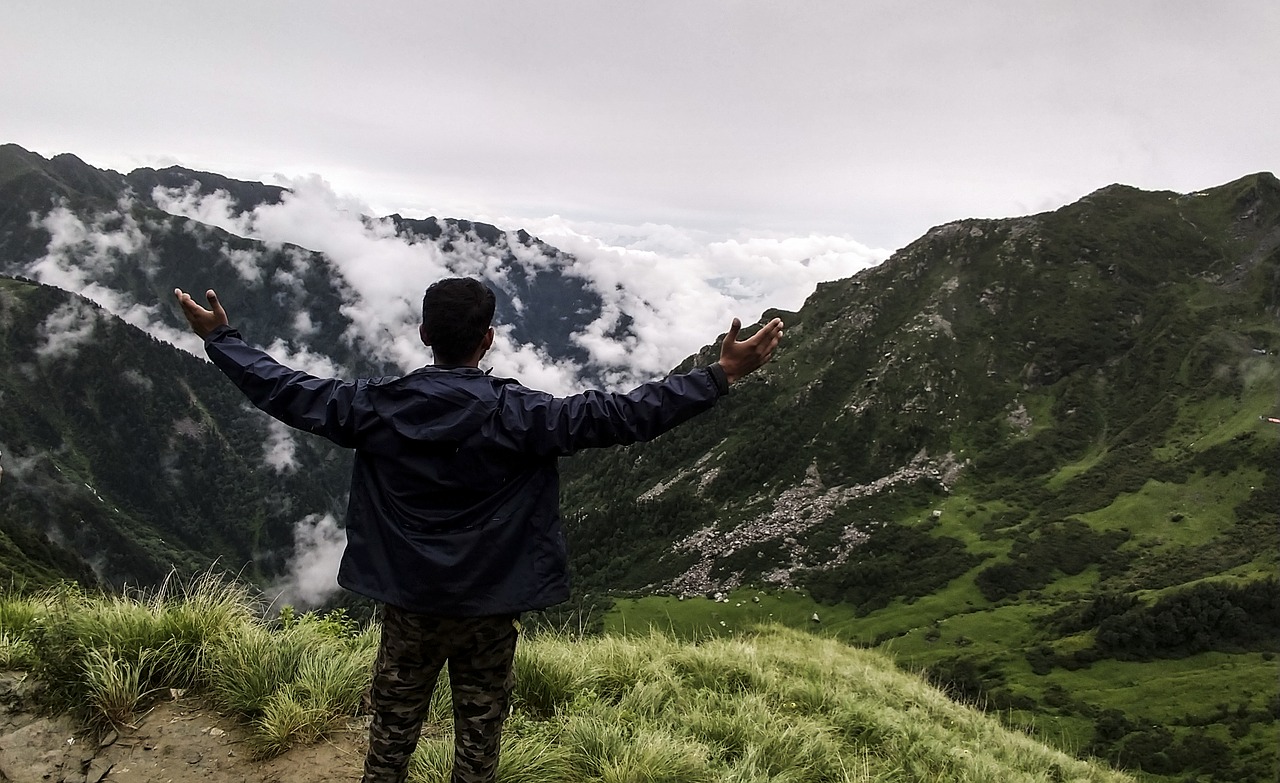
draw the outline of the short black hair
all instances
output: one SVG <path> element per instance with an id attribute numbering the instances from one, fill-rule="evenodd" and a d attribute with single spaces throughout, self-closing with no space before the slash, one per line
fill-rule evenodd
<path id="1" fill-rule="evenodd" d="M 496 306 L 495 294 L 487 286 L 472 278 L 448 278 L 437 281 L 427 288 L 423 298 L 422 319 L 424 330 L 433 350 L 436 362 L 442 364 L 461 364 L 467 361 L 480 344 L 492 322 Z"/>

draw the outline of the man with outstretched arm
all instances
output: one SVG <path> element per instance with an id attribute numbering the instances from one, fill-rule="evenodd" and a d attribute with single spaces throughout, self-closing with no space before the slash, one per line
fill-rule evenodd
<path id="1" fill-rule="evenodd" d="M 210 310 L 177 288 L 174 293 L 193 331 L 205 340 L 207 354 L 256 406 L 290 426 L 320 435 L 355 452 L 346 522 L 347 544 L 337 576 L 341 586 L 382 603 L 383 629 L 371 687 L 372 724 L 363 781 L 403 783 L 440 670 L 448 662 L 455 726 L 454 783 L 482 783 L 495 779 L 502 725 L 509 711 L 518 613 L 546 608 L 570 598 L 566 545 L 559 514 L 558 458 L 583 449 L 649 440 L 713 406 L 734 382 L 766 364 L 782 337 L 782 322 L 775 318 L 746 340 L 737 340 L 741 322 L 734 318 L 716 363 L 641 385 L 627 394 L 593 391 L 558 398 L 482 372 L 477 366 L 494 341 L 495 294 L 476 279 L 452 278 L 436 282 L 425 291 L 420 338 L 434 353 L 434 362 L 398 379 L 321 379 L 284 366 L 240 339 L 212 289 L 206 293 Z"/>

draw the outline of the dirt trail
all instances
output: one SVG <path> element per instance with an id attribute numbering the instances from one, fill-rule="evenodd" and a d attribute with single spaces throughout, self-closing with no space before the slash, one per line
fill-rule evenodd
<path id="1" fill-rule="evenodd" d="M 31 695 L 35 686 L 20 673 L 0 671 L 0 783 L 258 783 L 322 783 L 359 780 L 364 750 L 364 727 L 359 724 L 313 745 L 297 748 L 269 761 L 254 760 L 243 743 L 243 734 L 233 722 L 184 695 L 157 703 L 150 711 L 138 717 L 132 724 L 95 742 L 67 716 L 45 716 L 31 711 Z"/>

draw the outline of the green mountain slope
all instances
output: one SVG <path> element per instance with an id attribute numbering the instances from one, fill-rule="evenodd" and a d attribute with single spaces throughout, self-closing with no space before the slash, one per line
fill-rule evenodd
<path id="1" fill-rule="evenodd" d="M 1263 173 L 1197 194 L 1148 193 L 1113 185 L 1056 212 L 1010 220 L 967 220 L 937 228 L 877 268 L 819 288 L 798 313 L 786 314 L 786 342 L 773 363 L 712 414 L 653 443 L 581 458 L 565 467 L 576 570 L 583 593 L 623 590 L 701 596 L 745 586 L 802 593 L 839 636 L 884 645 L 964 692 L 1013 710 L 1127 765 L 1165 772 L 1211 770 L 1220 762 L 1168 754 L 1162 743 L 1229 747 L 1223 780 L 1255 779 L 1274 766 L 1277 707 L 1273 653 L 1280 645 L 1276 568 L 1280 497 L 1280 428 L 1261 417 L 1280 413 L 1280 182 Z M 679 602 L 680 622 L 716 633 L 723 603 Z M 1192 698 L 1197 682 L 1215 693 Z M 1113 688 L 1117 679 L 1151 687 Z"/>
<path id="2" fill-rule="evenodd" d="M 277 573 L 291 550 L 293 525 L 310 512 L 338 510 L 349 457 L 311 439 L 293 442 L 294 459 L 309 467 L 272 470 L 263 463 L 269 439 L 266 417 L 246 405 L 235 388 L 208 363 L 159 342 L 80 298 L 51 287 L 0 277 L 0 444 L 5 472 L 0 481 L 0 583 L 38 586 L 67 576 L 88 583 L 148 585 L 162 581 L 172 566 L 185 574 L 205 569 L 218 559 L 225 568 L 259 579 Z"/>

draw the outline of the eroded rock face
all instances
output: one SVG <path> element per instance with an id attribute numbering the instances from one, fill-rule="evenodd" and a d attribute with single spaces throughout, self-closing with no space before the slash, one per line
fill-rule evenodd
<path id="1" fill-rule="evenodd" d="M 93 756 L 83 757 L 86 746 L 77 740 L 75 723 L 67 716 L 46 717 L 36 714 L 33 709 L 33 698 L 40 689 L 37 683 L 25 673 L 0 671 L 0 781 L 11 783 L 45 783 L 67 781 L 81 783 L 85 780 L 84 767 Z"/>
<path id="2" fill-rule="evenodd" d="M 52 781 L 64 781 L 78 783 L 84 780 L 83 765 L 93 758 L 92 754 L 87 758 L 82 758 L 83 744 L 77 747 L 74 724 L 68 717 L 55 718 L 33 718 L 27 723 L 0 735 L 0 778 L 11 783 L 48 783 Z"/>

